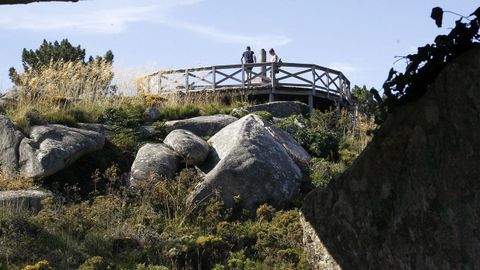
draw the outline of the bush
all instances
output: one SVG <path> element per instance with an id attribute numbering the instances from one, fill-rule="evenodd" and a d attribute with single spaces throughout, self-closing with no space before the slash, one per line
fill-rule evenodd
<path id="1" fill-rule="evenodd" d="M 165 121 L 172 120 L 176 120 L 189 118 L 199 116 L 201 115 L 199 107 L 192 104 L 186 104 L 188 105 L 180 106 L 169 106 L 158 108 L 158 109 L 160 113 L 160 119 Z"/>
<path id="2" fill-rule="evenodd" d="M 153 265 L 149 264 L 149 265 L 142 264 L 138 264 L 135 269 L 136 270 L 168 270 L 168 268 L 164 266 Z"/>
<path id="3" fill-rule="evenodd" d="M 231 115 L 237 118 L 241 118 L 249 114 L 250 112 L 248 110 L 241 108 L 237 109 L 236 109 L 231 112 Z"/>
<path id="4" fill-rule="evenodd" d="M 23 270 L 48 270 L 53 269 L 50 266 L 49 262 L 45 260 L 42 260 L 33 265 L 28 265 L 23 268 Z"/>
<path id="5" fill-rule="evenodd" d="M 267 111 L 254 111 L 256 112 L 251 112 L 254 114 L 262 117 L 269 121 L 273 121 L 273 117 L 271 113 Z"/>
<path id="6" fill-rule="evenodd" d="M 99 256 L 95 256 L 87 259 L 84 263 L 79 266 L 78 270 L 105 270 L 109 266 L 107 262 L 103 259 L 104 258 Z"/>
<path id="7" fill-rule="evenodd" d="M 311 173 L 310 178 L 315 187 L 320 187 L 325 188 L 332 180 L 338 176 L 345 170 L 345 166 L 341 163 L 337 163 L 331 162 L 327 160 L 319 158 L 316 158 L 311 161 Z"/>
<path id="8" fill-rule="evenodd" d="M 267 111 L 255 111 L 251 112 L 245 109 L 241 108 L 237 109 L 236 109 L 231 112 L 231 115 L 237 118 L 241 118 L 249 114 L 254 114 L 262 117 L 269 121 L 273 121 L 273 117 L 271 113 Z"/>

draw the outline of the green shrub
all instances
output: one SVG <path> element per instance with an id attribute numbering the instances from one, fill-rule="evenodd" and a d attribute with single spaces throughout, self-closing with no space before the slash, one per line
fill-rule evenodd
<path id="1" fill-rule="evenodd" d="M 217 103 L 210 103 L 200 106 L 201 114 L 204 115 L 227 114 L 230 114 L 231 110 L 232 111 L 231 107 L 225 104 L 216 102 Z"/>
<path id="2" fill-rule="evenodd" d="M 78 270 L 105 270 L 109 266 L 107 262 L 100 256 L 95 256 L 87 259 L 84 263 L 79 266 Z"/>
<path id="3" fill-rule="evenodd" d="M 326 187 L 333 179 L 341 174 L 345 170 L 345 166 L 341 163 L 337 163 L 331 162 L 327 160 L 319 158 L 316 158 L 311 161 L 311 173 L 310 177 L 313 184 L 317 187 Z"/>
<path id="4" fill-rule="evenodd" d="M 168 267 L 156 265 L 150 265 L 152 264 L 147 265 L 142 263 L 143 264 L 137 264 L 135 270 L 168 270 Z"/>
<path id="5" fill-rule="evenodd" d="M 236 109 L 231 112 L 231 115 L 237 118 L 241 118 L 249 114 L 254 114 L 262 117 L 269 121 L 273 121 L 273 117 L 271 113 L 267 111 L 255 111 L 251 112 L 245 109 L 241 108 L 237 109 Z"/>
<path id="6" fill-rule="evenodd" d="M 192 104 L 188 104 L 186 105 L 170 106 L 162 107 L 158 108 L 158 109 L 160 113 L 160 119 L 165 121 L 172 120 L 176 120 L 189 118 L 193 117 L 200 116 L 200 109 L 196 106 Z"/>
<path id="7" fill-rule="evenodd" d="M 162 121 L 157 121 L 153 123 L 153 126 L 155 130 L 155 139 L 161 141 L 168 135 L 169 131 L 168 127 L 164 124 L 166 123 Z"/>
<path id="8" fill-rule="evenodd" d="M 43 114 L 43 119 L 50 124 L 59 124 L 68 126 L 72 127 L 76 127 L 77 126 L 77 122 L 75 118 L 71 115 L 67 114 L 62 111 L 50 111 L 52 112 L 47 112 Z"/>
<path id="9" fill-rule="evenodd" d="M 254 114 L 262 117 L 269 121 L 273 121 L 273 117 L 271 113 L 267 111 L 253 111 L 255 112 L 251 112 Z"/>
<path id="10" fill-rule="evenodd" d="M 52 268 L 50 266 L 49 262 L 46 260 L 42 260 L 33 265 L 28 265 L 23 268 L 25 270 L 51 270 Z"/>
<path id="11" fill-rule="evenodd" d="M 233 110 L 231 113 L 231 115 L 237 118 L 241 118 L 249 114 L 250 112 L 248 110 L 241 108 L 240 108 Z"/>
<path id="12" fill-rule="evenodd" d="M 302 129 L 294 134 L 294 138 L 303 146 L 307 149 L 307 151 L 315 157 L 324 158 L 334 161 L 338 160 L 339 154 L 339 139 L 338 134 L 329 130 Z"/>

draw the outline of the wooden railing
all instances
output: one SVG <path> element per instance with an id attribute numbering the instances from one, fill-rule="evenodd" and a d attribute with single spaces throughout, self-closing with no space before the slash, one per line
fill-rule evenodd
<path id="1" fill-rule="evenodd" d="M 164 71 L 159 71 L 139 79 L 137 87 L 137 91 L 162 93 L 179 91 L 183 92 L 206 91 L 212 91 L 231 88 L 242 89 L 269 88 L 276 89 L 289 88 L 305 90 L 311 90 L 313 94 L 320 92 L 330 95 L 334 98 L 350 99 L 350 81 L 339 71 L 312 64 L 286 63 L 256 63 L 252 64 L 219 65 L 217 66 L 172 70 Z M 250 68 L 250 77 L 247 72 Z"/>

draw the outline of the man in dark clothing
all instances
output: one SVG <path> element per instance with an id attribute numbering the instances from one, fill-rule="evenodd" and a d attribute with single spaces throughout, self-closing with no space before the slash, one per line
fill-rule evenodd
<path id="1" fill-rule="evenodd" d="M 241 58 L 241 63 L 244 64 L 256 63 L 256 57 L 254 53 L 251 49 L 249 45 L 248 47 L 247 45 L 245 53 L 244 51 Z M 251 78 L 252 72 L 253 67 L 246 67 L 245 69 L 247 76 L 247 81 L 249 85 L 251 82 Z"/>

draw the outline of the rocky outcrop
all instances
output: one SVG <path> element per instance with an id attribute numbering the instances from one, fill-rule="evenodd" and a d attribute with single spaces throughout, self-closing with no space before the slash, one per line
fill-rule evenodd
<path id="1" fill-rule="evenodd" d="M 273 117 L 278 118 L 284 118 L 293 115 L 305 114 L 309 112 L 309 109 L 307 105 L 303 103 L 294 101 L 277 101 L 275 102 L 271 102 L 263 104 L 256 105 L 246 106 L 239 108 L 233 110 L 232 113 L 239 112 L 243 110 L 250 112 L 265 111 L 269 112 Z"/>
<path id="2" fill-rule="evenodd" d="M 18 151 L 20 143 L 24 137 L 23 133 L 12 123 L 8 117 L 0 115 L 0 170 L 9 177 L 11 177 L 18 172 L 18 165 L 19 153 Z"/>
<path id="3" fill-rule="evenodd" d="M 111 136 L 110 132 L 107 125 L 103 124 L 95 123 L 77 123 L 78 128 L 88 130 L 97 132 L 103 135 L 108 138 L 109 137 Z"/>
<path id="4" fill-rule="evenodd" d="M 12 88 L 4 93 L 0 96 L 0 104 L 3 105 L 7 103 L 10 103 L 17 102 L 19 97 L 18 91 L 16 88 Z"/>
<path id="5" fill-rule="evenodd" d="M 44 125 L 31 127 L 30 138 L 24 138 L 21 142 L 19 148 L 19 167 L 22 176 L 29 178 L 43 178 L 51 175 L 63 169 L 71 164 L 83 155 L 102 149 L 105 142 L 105 137 L 101 134 L 97 132 L 68 127 L 60 125 Z"/>
<path id="6" fill-rule="evenodd" d="M 201 137 L 212 136 L 226 126 L 232 123 L 238 119 L 230 115 L 226 115 L 218 114 L 220 115 L 201 116 L 183 120 L 168 121 L 164 124 L 171 130 L 180 129 L 188 130 L 196 135 Z"/>
<path id="7" fill-rule="evenodd" d="M 199 165 L 203 164 L 209 153 L 209 146 L 203 139 L 186 130 L 178 129 L 170 132 L 164 140 L 164 144 L 168 146 L 178 154 L 183 157 L 186 163 L 190 165 Z"/>
<path id="8" fill-rule="evenodd" d="M 19 210 L 24 209 L 36 212 L 41 211 L 42 207 L 41 201 L 46 198 L 52 196 L 51 192 L 47 192 L 38 190 L 17 190 L 13 191 L 0 191 L 0 209 L 7 208 L 15 210 Z"/>
<path id="9" fill-rule="evenodd" d="M 240 206 L 252 212 L 261 204 L 267 203 L 278 208 L 285 206 L 297 193 L 303 176 L 302 172 L 290 155 L 285 145 L 278 141 L 274 134 L 279 131 L 260 116 L 248 115 L 226 127 L 212 137 L 209 142 L 213 148 L 209 158 L 215 164 L 211 170 L 206 173 L 205 180 L 198 185 L 189 197 L 189 202 L 199 202 L 210 196 L 215 190 L 219 190 L 226 207 Z"/>
<path id="10" fill-rule="evenodd" d="M 16 88 L 13 88 L 9 90 L 2 94 L 0 94 L 0 113 L 2 113 L 4 112 L 6 107 L 11 104 L 18 101 L 18 92 Z"/>
<path id="11" fill-rule="evenodd" d="M 143 116 L 144 116 L 145 121 L 149 122 L 153 122 L 159 120 L 161 117 L 160 111 L 156 108 L 155 107 L 151 107 L 146 109 Z"/>
<path id="12" fill-rule="evenodd" d="M 480 235 L 477 230 L 480 226 L 480 139 L 478 127 L 480 127 L 480 48 L 476 47 L 450 63 L 439 75 L 423 97 L 394 111 L 376 134 L 371 143 L 349 170 L 325 189 L 314 190 L 306 198 L 302 208 L 306 250 L 313 265 L 319 269 L 480 269 Z"/>
<path id="13" fill-rule="evenodd" d="M 139 136 L 140 134 L 143 139 L 154 139 L 157 135 L 156 129 L 155 126 L 151 125 L 143 125 L 138 128 L 138 130 Z"/>
<path id="14" fill-rule="evenodd" d="M 15 124 L 11 122 L 9 118 L 0 115 L 0 170 L 9 177 L 19 176 L 29 178 L 42 178 L 47 177 L 61 170 L 70 165 L 83 155 L 102 149 L 105 142 L 105 136 L 97 132 L 58 125 L 45 125 L 32 127 L 28 138 L 24 135 Z"/>
<path id="15" fill-rule="evenodd" d="M 139 185 L 141 183 L 151 180 L 164 178 L 172 180 L 179 168 L 181 158 L 172 150 L 165 145 L 160 143 L 152 144 L 154 143 L 148 143 L 140 148 L 132 165 L 131 170 L 130 185 L 134 187 Z"/>

